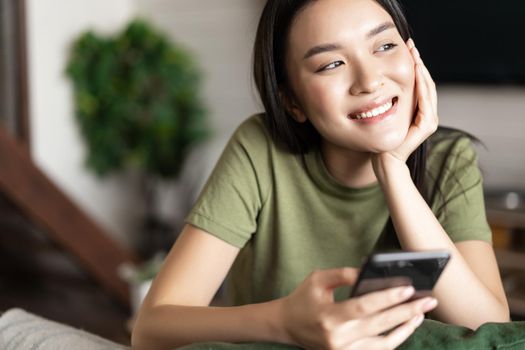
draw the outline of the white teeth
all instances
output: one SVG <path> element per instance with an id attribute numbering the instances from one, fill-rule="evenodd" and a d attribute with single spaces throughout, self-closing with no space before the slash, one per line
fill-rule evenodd
<path id="1" fill-rule="evenodd" d="M 355 119 L 361 119 L 366 118 L 375 117 L 386 112 L 387 111 L 391 108 L 392 108 L 392 101 L 389 101 L 383 105 L 376 108 L 370 111 L 361 113 L 354 116 L 352 117 Z"/>

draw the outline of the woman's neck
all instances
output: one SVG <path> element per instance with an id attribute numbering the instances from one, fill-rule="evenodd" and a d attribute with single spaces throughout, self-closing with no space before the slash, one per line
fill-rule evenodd
<path id="1" fill-rule="evenodd" d="M 321 151 L 325 166 L 333 177 L 342 184 L 349 187 L 358 188 L 367 186 L 376 183 L 377 179 L 373 170 L 370 153 L 345 149 L 325 142 L 323 143 Z"/>

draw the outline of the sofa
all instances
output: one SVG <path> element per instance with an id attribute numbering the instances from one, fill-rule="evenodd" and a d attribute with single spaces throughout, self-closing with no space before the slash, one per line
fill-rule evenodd
<path id="1" fill-rule="evenodd" d="M 129 350 L 130 348 L 102 338 L 93 334 L 62 324 L 42 318 L 18 308 L 14 308 L 3 313 L 0 318 L 0 349 L 5 350 L 111 350 Z"/>

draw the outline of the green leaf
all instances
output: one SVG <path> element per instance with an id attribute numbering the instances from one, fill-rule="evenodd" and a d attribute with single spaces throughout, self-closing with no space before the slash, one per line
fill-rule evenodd
<path id="1" fill-rule="evenodd" d="M 65 72 L 72 82 L 75 90 L 76 117 L 81 134 L 88 149 L 86 165 L 100 176 L 129 167 L 139 169 L 151 175 L 167 178 L 177 177 L 192 146 L 205 140 L 210 134 L 205 109 L 200 98 L 200 74 L 190 53 L 174 43 L 144 20 L 138 19 L 131 22 L 122 32 L 110 37 L 101 37 L 91 31 L 84 32 L 73 42 Z"/>

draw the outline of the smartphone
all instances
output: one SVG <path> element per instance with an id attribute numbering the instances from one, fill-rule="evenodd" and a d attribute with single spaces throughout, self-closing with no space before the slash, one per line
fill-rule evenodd
<path id="1" fill-rule="evenodd" d="M 446 251 L 425 251 L 423 252 L 402 252 L 373 254 L 367 259 L 363 265 L 357 280 L 351 292 L 350 297 L 355 297 L 372 292 L 394 287 L 413 285 L 415 293 L 410 300 L 419 298 L 430 295 L 434 286 L 445 268 L 450 258 L 450 254 Z"/>

